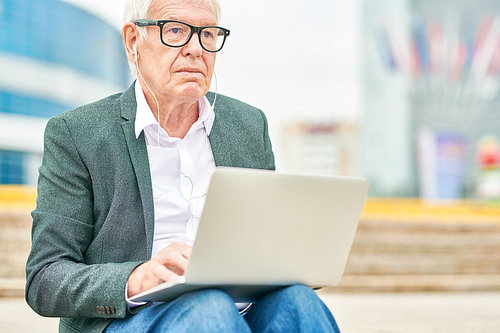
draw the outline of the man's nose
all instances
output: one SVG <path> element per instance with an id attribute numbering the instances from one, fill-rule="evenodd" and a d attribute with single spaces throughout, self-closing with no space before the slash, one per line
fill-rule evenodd
<path id="1" fill-rule="evenodd" d="M 203 54 L 203 49 L 200 43 L 198 33 L 193 33 L 190 40 L 189 41 L 183 48 L 183 52 L 186 55 L 201 56 L 202 52 Z"/>

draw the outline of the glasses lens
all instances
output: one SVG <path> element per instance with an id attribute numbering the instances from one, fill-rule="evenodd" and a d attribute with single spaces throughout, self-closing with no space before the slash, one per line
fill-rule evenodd
<path id="1" fill-rule="evenodd" d="M 190 35 L 190 27 L 182 23 L 173 22 L 169 22 L 164 24 L 163 28 L 163 32 L 162 34 L 164 43 L 173 46 L 179 46 L 185 43 L 188 39 Z"/>
<path id="2" fill-rule="evenodd" d="M 225 37 L 224 31 L 221 29 L 213 27 L 209 27 L 203 29 L 200 34 L 200 38 L 201 42 L 206 49 L 210 51 L 219 51 L 222 47 L 224 43 Z"/>

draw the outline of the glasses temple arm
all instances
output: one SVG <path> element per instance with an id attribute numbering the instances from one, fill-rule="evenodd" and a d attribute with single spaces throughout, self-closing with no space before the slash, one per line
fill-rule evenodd
<path id="1" fill-rule="evenodd" d="M 139 19 L 134 22 L 137 26 L 141 27 L 148 26 L 157 25 L 158 22 L 154 20 L 146 19 Z"/>

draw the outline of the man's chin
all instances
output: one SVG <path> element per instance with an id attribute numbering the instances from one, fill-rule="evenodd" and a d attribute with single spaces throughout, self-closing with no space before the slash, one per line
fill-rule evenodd
<path id="1" fill-rule="evenodd" d="M 208 87 L 202 87 L 197 83 L 193 82 L 190 82 L 183 84 L 182 89 L 180 93 L 180 96 L 184 97 L 184 98 L 193 100 L 197 100 L 202 97 L 205 96 L 209 89 Z"/>

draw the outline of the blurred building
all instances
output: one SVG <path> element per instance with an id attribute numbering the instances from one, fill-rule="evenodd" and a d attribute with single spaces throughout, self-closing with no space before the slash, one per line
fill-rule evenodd
<path id="1" fill-rule="evenodd" d="M 304 122 L 292 124 L 284 127 L 282 135 L 283 141 L 284 170 L 291 172 L 331 175 L 358 175 L 357 165 L 358 165 L 357 157 L 359 152 L 358 145 L 359 131 L 357 125 L 334 122 L 312 123 Z"/>
<path id="2" fill-rule="evenodd" d="M 43 131 L 48 118 L 79 105 L 93 101 L 113 93 L 123 91 L 130 83 L 129 72 L 120 32 L 107 23 L 89 13 L 62 1 L 54 0 L 0 0 L 0 184 L 35 184 L 37 176 L 37 169 L 41 161 Z"/>
<path id="3" fill-rule="evenodd" d="M 469 198 L 476 196 L 480 169 L 476 156 L 478 143 L 485 137 L 500 137 L 500 95 L 500 2 L 493 0 L 375 0 L 363 2 L 363 44 L 364 50 L 363 71 L 365 87 L 365 124 L 362 131 L 362 173 L 371 180 L 371 194 L 377 196 L 420 196 L 431 199 Z"/>

